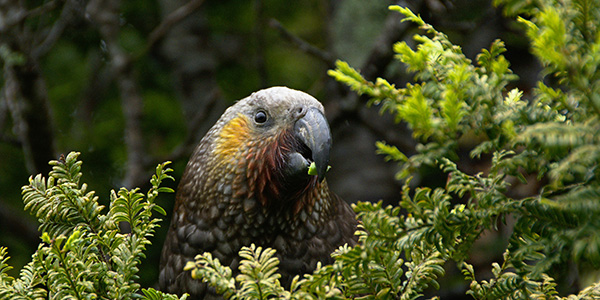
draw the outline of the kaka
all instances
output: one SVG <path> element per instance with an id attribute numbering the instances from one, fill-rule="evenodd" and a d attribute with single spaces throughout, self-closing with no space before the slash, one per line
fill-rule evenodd
<path id="1" fill-rule="evenodd" d="M 288 286 L 294 276 L 312 272 L 319 261 L 325 264 L 333 262 L 330 253 L 343 244 L 355 245 L 356 241 L 354 234 L 358 222 L 350 206 L 330 190 L 324 177 L 328 167 L 331 135 L 322 106 L 316 99 L 305 93 L 284 87 L 272 87 L 252 94 L 229 107 L 201 141 L 191 156 L 178 187 L 172 219 L 163 249 L 160 265 L 159 284 L 163 291 L 180 294 L 187 292 L 195 299 L 218 298 L 214 291 L 199 280 L 192 279 L 190 271 L 183 271 L 184 265 L 198 254 L 208 251 L 236 273 L 240 259 L 238 253 L 242 246 L 248 246 L 253 243 L 258 246 L 274 248 L 280 261 L 279 268 L 284 286 Z M 316 166 L 316 175 L 309 175 L 309 166 L 314 162 Z"/>

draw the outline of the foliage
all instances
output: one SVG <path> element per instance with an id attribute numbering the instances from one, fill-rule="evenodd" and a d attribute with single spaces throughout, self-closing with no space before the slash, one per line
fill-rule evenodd
<path id="1" fill-rule="evenodd" d="M 154 299 L 179 299 L 172 295 L 167 295 L 152 289 L 142 290 L 143 295 L 139 294 L 140 285 L 136 282 L 138 267 L 144 257 L 144 252 L 160 220 L 152 216 L 153 211 L 165 214 L 164 210 L 154 202 L 159 193 L 172 192 L 171 189 L 160 186 L 163 180 L 173 178 L 168 174 L 172 171 L 168 166 L 169 162 L 158 165 L 150 182 L 152 186 L 145 196 L 138 189 L 128 190 L 123 188 L 116 192 L 112 191 L 109 210 L 103 215 L 104 206 L 98 204 L 98 198 L 93 191 L 88 191 L 86 183 L 80 183 L 82 162 L 77 160 L 79 153 L 72 152 L 57 161 L 51 161 L 52 169 L 47 180 L 40 175 L 30 178 L 29 184 L 22 189 L 25 208 L 39 220 L 42 242 L 32 257 L 32 261 L 22 269 L 18 278 L 12 278 L 5 273 L 11 268 L 7 263 L 8 258 L 6 248 L 0 248 L 0 299 L 123 299 L 139 298 Z M 119 222 L 127 222 L 131 228 L 131 233 L 122 233 L 119 227 Z"/>
<path id="2" fill-rule="evenodd" d="M 414 76 L 414 82 L 399 88 L 380 77 L 371 83 L 346 63 L 339 61 L 329 74 L 359 94 L 371 97 L 370 103 L 395 116 L 397 121 L 406 122 L 419 142 L 416 154 L 408 156 L 393 146 L 383 142 L 377 143 L 378 151 L 402 166 L 397 178 L 406 180 L 399 207 L 385 206 L 380 203 L 358 203 L 354 208 L 362 222 L 357 233 L 361 242 L 355 248 L 341 247 L 332 255 L 337 259 L 333 265 L 319 267 L 314 273 L 295 280 L 289 291 L 281 288 L 272 251 L 255 247 L 243 248 L 241 274 L 233 279 L 232 271 L 207 254 L 198 256 L 196 262 L 188 265 L 195 277 L 208 282 L 227 297 L 234 299 L 265 299 L 271 296 L 296 299 L 415 299 L 424 295 L 428 287 L 438 288 L 450 262 L 460 269 L 468 286 L 466 293 L 476 299 L 561 299 L 559 284 L 569 280 L 559 270 L 567 264 L 576 266 L 581 280 L 579 293 L 568 295 L 568 299 L 599 299 L 600 282 L 585 281 L 586 277 L 593 278 L 600 263 L 600 223 L 597 216 L 600 210 L 600 139 L 597 133 L 600 129 L 600 72 L 597 67 L 600 56 L 600 9 L 598 2 L 583 1 L 535 1 L 523 6 L 521 1 L 495 1 L 503 5 L 507 14 L 523 14 L 518 18 L 531 42 L 532 51 L 542 62 L 547 80 L 539 82 L 532 95 L 507 86 L 516 79 L 502 53 L 506 51 L 502 41 L 496 40 L 479 54 L 474 65 L 449 39 L 407 8 L 391 7 L 405 16 L 404 20 L 416 23 L 426 34 L 415 34 L 416 50 L 403 41 L 394 46 L 396 56 Z M 501 261 L 491 263 L 491 278 L 481 279 L 482 272 L 469 263 L 474 245 L 484 232 L 497 231 L 500 226 L 512 231 Z M 410 187 L 411 177 L 426 165 L 438 167 L 449 177 L 444 188 Z M 489 168 L 484 172 L 469 174 L 461 165 L 460 152 L 466 149 L 473 160 L 489 160 Z M 521 195 L 513 190 L 519 184 L 536 187 L 531 194 Z M 474 137 L 477 143 L 463 143 L 465 139 Z"/>
<path id="3" fill-rule="evenodd" d="M 478 299 L 600 299 L 600 283 L 594 277 L 600 264 L 600 222 L 597 217 L 600 210 L 599 154 L 600 76 L 598 67 L 600 58 L 600 5 L 594 1 L 527 1 L 495 0 L 510 17 L 519 14 L 518 20 L 531 42 L 532 51 L 544 65 L 544 79 L 531 94 L 507 86 L 516 79 L 502 53 L 507 50 L 499 39 L 478 55 L 474 64 L 449 39 L 407 8 L 391 6 L 426 33 L 415 35 L 416 49 L 403 41 L 393 46 L 396 56 L 414 76 L 414 81 L 401 89 L 382 78 L 370 82 L 347 63 L 339 61 L 330 75 L 360 94 L 371 98 L 370 103 L 408 125 L 419 142 L 417 153 L 409 156 L 385 142 L 377 142 L 378 152 L 401 166 L 398 176 L 405 184 L 398 207 L 385 206 L 381 203 L 359 203 L 353 206 L 361 221 L 357 233 L 360 243 L 354 247 L 343 246 L 333 253 L 334 264 L 319 267 L 311 274 L 295 278 L 289 288 L 281 285 L 274 250 L 253 245 L 240 250 L 239 275 L 206 252 L 185 267 L 194 277 L 210 283 L 218 292 L 231 299 L 413 299 L 433 295 L 452 264 L 460 270 L 465 280 L 466 294 Z M 7 250 L 0 247 L 0 298 L 145 298 L 149 299 L 178 298 L 151 289 L 141 290 L 135 274 L 159 219 L 152 218 L 152 211 L 165 212 L 153 202 L 159 192 L 170 191 L 159 186 L 170 171 L 164 163 L 158 166 L 149 192 L 145 197 L 137 189 L 112 192 L 109 212 L 104 215 L 96 197 L 82 184 L 78 154 L 72 153 L 59 161 L 52 162 L 53 170 L 47 180 L 38 175 L 22 191 L 27 210 L 40 220 L 43 242 L 16 280 L 8 276 Z M 484 233 L 498 231 L 502 227 L 510 232 L 501 260 L 491 264 L 491 277 L 471 262 L 474 246 Z M 445 187 L 412 187 L 411 178 L 426 166 L 439 168 L 448 175 Z M 570 279 L 559 271 L 567 265 L 577 267 L 579 291 L 561 290 L 560 285 Z M 463 164 L 462 151 L 468 151 L 471 160 L 490 160 L 486 172 L 470 172 Z M 523 195 L 515 191 L 518 184 L 535 187 L 533 193 Z M 130 234 L 122 234 L 118 222 L 127 222 L 133 227 Z"/>

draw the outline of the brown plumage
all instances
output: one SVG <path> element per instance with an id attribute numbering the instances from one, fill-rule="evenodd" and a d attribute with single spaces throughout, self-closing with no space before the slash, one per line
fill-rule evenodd
<path id="1" fill-rule="evenodd" d="M 351 207 L 330 191 L 324 177 L 328 166 L 331 137 L 321 104 L 308 94 L 283 87 L 275 87 L 259 91 L 239 101 L 228 109 L 200 142 L 189 161 L 178 188 L 172 221 L 164 244 L 160 266 L 159 285 L 162 290 L 179 294 L 190 293 L 193 299 L 219 298 L 201 281 L 192 279 L 189 272 L 183 271 L 184 264 L 200 253 L 210 252 L 225 265 L 229 265 L 236 273 L 239 262 L 238 252 L 241 247 L 252 244 L 277 249 L 283 283 L 288 286 L 293 276 L 313 271 L 318 261 L 326 264 L 333 262 L 330 253 L 343 244 L 355 245 L 356 241 L 354 234 L 357 223 Z M 307 173 L 312 161 L 316 164 L 318 175 L 312 176 Z"/>

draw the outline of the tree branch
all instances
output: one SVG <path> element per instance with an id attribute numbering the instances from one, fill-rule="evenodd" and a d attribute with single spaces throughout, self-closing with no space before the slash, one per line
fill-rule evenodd
<path id="1" fill-rule="evenodd" d="M 390 13 L 386 19 L 383 30 L 375 41 L 369 53 L 365 62 L 360 69 L 363 76 L 368 80 L 373 80 L 383 75 L 385 71 L 394 58 L 393 47 L 394 43 L 402 39 L 413 25 L 409 23 L 405 23 L 401 22 L 402 18 L 400 14 L 396 13 Z M 342 99 L 336 111 L 331 116 L 331 122 L 338 122 L 337 119 L 343 117 L 344 113 L 339 110 L 347 110 L 354 111 L 359 109 L 359 107 L 363 107 L 366 101 L 366 97 L 360 97 L 354 93 L 348 93 L 349 89 L 344 87 L 343 91 L 340 91 L 341 95 L 337 98 Z M 422 1 L 413 1 L 411 7 L 418 7 Z M 406 6 L 406 3 L 401 4 Z"/>
<path id="2" fill-rule="evenodd" d="M 295 35 L 285 28 L 280 22 L 275 19 L 270 19 L 269 26 L 277 30 L 283 38 L 287 40 L 296 46 L 300 50 L 317 58 L 326 63 L 328 66 L 333 68 L 335 65 L 335 58 L 329 53 L 314 46 Z"/>
<path id="3" fill-rule="evenodd" d="M 54 134 L 47 100 L 47 93 L 44 81 L 36 65 L 29 63 L 27 65 L 21 66 L 14 66 L 6 65 L 4 69 L 4 96 L 7 100 L 8 105 L 13 121 L 15 134 L 17 135 L 25 155 L 25 159 L 28 170 L 31 174 L 46 173 L 51 170 L 47 162 L 56 158 L 54 147 Z"/>
<path id="4" fill-rule="evenodd" d="M 394 43 L 401 40 L 406 34 L 409 29 L 414 27 L 413 23 L 406 22 L 402 22 L 402 15 L 393 11 L 387 16 L 383 30 L 376 40 L 366 60 L 361 69 L 363 75 L 367 80 L 372 80 L 383 75 L 387 67 L 393 60 L 394 56 L 393 47 Z"/>
<path id="5" fill-rule="evenodd" d="M 67 0 L 64 5 L 59 17 L 50 30 L 39 44 L 34 48 L 32 52 L 32 56 L 37 58 L 42 56 L 52 49 L 52 48 L 61 36 L 63 32 L 70 24 L 73 20 L 79 14 L 76 14 L 78 6 L 81 11 L 83 8 L 79 2 L 74 0 Z"/>
<path id="6" fill-rule="evenodd" d="M 170 30 L 173 26 L 180 22 L 188 16 L 197 10 L 204 2 L 204 0 L 192 0 L 180 7 L 166 16 L 160 24 L 150 33 L 146 47 L 146 50 L 152 49 L 156 43 L 164 37 Z"/>
<path id="7" fill-rule="evenodd" d="M 47 2 L 42 5 L 28 11 L 23 9 L 18 9 L 7 14 L 2 16 L 2 22 L 0 22 L 0 32 L 4 32 L 17 25 L 20 24 L 28 18 L 37 16 L 45 14 L 55 9 L 58 5 L 58 1 L 53 0 Z M 17 3 L 13 1 L 12 5 L 7 5 L 3 8 L 0 4 L 0 8 L 5 9 L 8 7 L 15 8 Z"/>

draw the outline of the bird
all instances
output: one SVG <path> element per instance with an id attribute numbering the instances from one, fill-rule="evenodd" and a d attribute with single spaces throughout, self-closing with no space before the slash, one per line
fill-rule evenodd
<path id="1" fill-rule="evenodd" d="M 199 254 L 209 252 L 236 273 L 240 262 L 239 251 L 243 246 L 254 245 L 276 249 L 282 285 L 289 286 L 294 276 L 313 272 L 318 262 L 329 264 L 333 262 L 331 253 L 344 244 L 354 246 L 357 242 L 357 218 L 351 206 L 329 189 L 325 176 L 329 168 L 330 151 L 332 143 L 331 132 L 321 103 L 309 94 L 282 86 L 277 86 L 257 91 L 235 103 L 227 109 L 201 140 L 191 155 L 177 189 L 172 218 L 163 247 L 159 269 L 159 287 L 162 291 L 178 294 L 189 293 L 192 299 L 220 299 L 219 295 L 205 283 L 191 277 L 191 272 L 183 270 L 185 264 Z M 312 164 L 316 171 L 309 172 Z"/>

